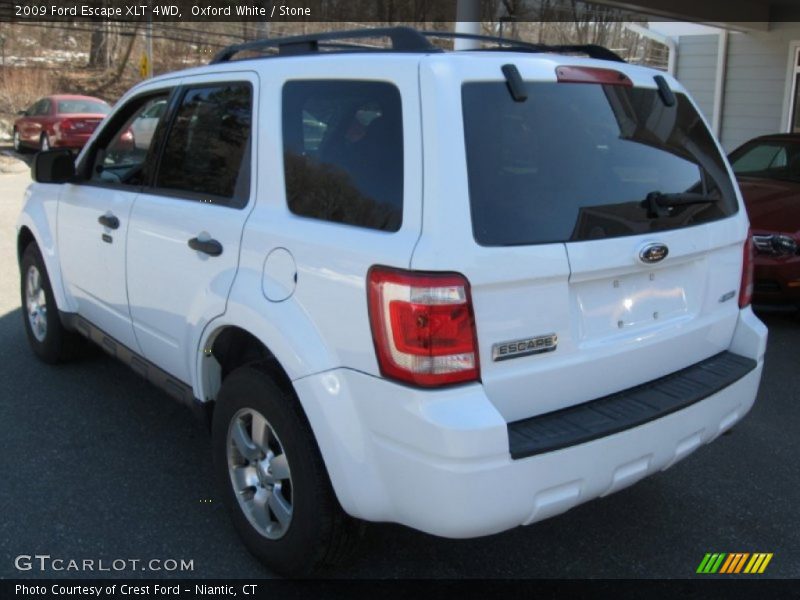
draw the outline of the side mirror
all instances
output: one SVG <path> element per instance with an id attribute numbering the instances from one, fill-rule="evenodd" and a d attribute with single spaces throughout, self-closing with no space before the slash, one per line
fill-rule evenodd
<path id="1" fill-rule="evenodd" d="M 67 149 L 57 149 L 37 153 L 34 157 L 31 168 L 31 175 L 33 180 L 40 183 L 64 183 L 73 179 L 75 175 L 75 169 L 74 158 L 71 151 Z"/>

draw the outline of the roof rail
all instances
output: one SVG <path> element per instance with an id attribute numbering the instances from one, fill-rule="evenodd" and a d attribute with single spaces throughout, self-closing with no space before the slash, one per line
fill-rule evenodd
<path id="1" fill-rule="evenodd" d="M 279 56 L 299 55 L 319 52 L 320 47 L 350 52 L 357 51 L 429 52 L 441 52 L 425 36 L 415 29 L 407 27 L 389 27 L 326 32 L 306 35 L 270 38 L 228 46 L 214 56 L 209 64 L 215 64 L 229 61 L 237 54 L 244 51 L 255 51 L 276 47 Z M 377 38 L 380 37 L 389 37 L 392 45 L 390 49 L 344 44 L 328 44 L 324 42 L 347 39 Z"/>
<path id="2" fill-rule="evenodd" d="M 457 32 L 423 31 L 418 33 L 427 38 L 468 39 L 485 42 L 491 42 L 501 46 L 492 48 L 475 49 L 486 51 L 502 51 L 542 53 L 581 53 L 593 58 L 618 62 L 627 62 L 614 52 L 602 46 L 593 44 L 573 45 L 552 45 L 532 43 L 499 37 Z"/>
<path id="3" fill-rule="evenodd" d="M 209 64 L 215 64 L 230 61 L 236 54 L 246 51 L 257 51 L 272 48 L 277 49 L 277 56 L 289 56 L 316 53 L 322 50 L 342 52 L 441 52 L 442 50 L 431 43 L 428 38 L 459 39 L 468 39 L 497 44 L 497 47 L 478 49 L 485 51 L 501 51 L 543 53 L 581 53 L 593 58 L 618 62 L 627 62 L 618 55 L 605 47 L 591 44 L 581 45 L 554 45 L 538 44 L 498 37 L 464 33 L 432 31 L 421 31 L 407 27 L 390 27 L 388 28 L 371 28 L 326 32 L 297 36 L 270 38 L 228 46 L 214 56 Z M 339 40 L 365 39 L 388 37 L 392 44 L 390 48 L 371 47 L 355 44 L 335 43 Z"/>

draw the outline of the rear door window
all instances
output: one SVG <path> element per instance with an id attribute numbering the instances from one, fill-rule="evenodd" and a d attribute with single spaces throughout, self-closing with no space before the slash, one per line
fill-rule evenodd
<path id="1" fill-rule="evenodd" d="M 463 112 L 473 230 L 477 243 L 489 246 L 532 244 L 598 239 L 648 233 L 708 222 L 736 213 L 737 205 L 734 189 L 712 137 L 687 98 L 678 93 L 676 105 L 667 108 L 655 89 L 592 84 L 527 82 L 528 99 L 522 103 L 513 101 L 504 82 L 464 83 L 462 90 Z M 655 191 L 664 194 L 694 194 L 709 198 L 708 202 L 671 207 L 655 218 L 646 197 Z"/>
<path id="2" fill-rule="evenodd" d="M 398 231 L 402 221 L 403 175 L 403 139 L 401 101 L 398 87 L 384 82 L 327 80 L 323 81 L 289 81 L 283 88 L 283 118 L 284 164 L 288 208 L 295 214 L 328 221 L 387 231 Z"/>
<path id="3" fill-rule="evenodd" d="M 172 190 L 177 195 L 201 201 L 241 208 L 245 206 L 249 198 L 250 173 L 249 164 L 252 112 L 252 91 L 250 83 L 235 83 L 213 84 L 186 89 L 170 126 L 157 174 L 156 187 L 162 190 Z"/>

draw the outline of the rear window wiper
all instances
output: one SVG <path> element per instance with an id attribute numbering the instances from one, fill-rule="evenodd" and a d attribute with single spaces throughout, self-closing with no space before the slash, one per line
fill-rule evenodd
<path id="1" fill-rule="evenodd" d="M 687 192 L 671 193 L 662 193 L 657 190 L 648 194 L 642 205 L 648 209 L 648 218 L 657 218 L 663 216 L 668 216 L 670 207 L 700 204 L 710 204 L 718 202 L 719 198 L 698 193 Z"/>

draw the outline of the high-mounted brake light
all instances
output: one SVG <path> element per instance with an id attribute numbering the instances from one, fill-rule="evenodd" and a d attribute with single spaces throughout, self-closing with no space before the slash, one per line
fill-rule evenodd
<path id="1" fill-rule="evenodd" d="M 607 85 L 616 85 L 629 87 L 633 87 L 633 82 L 628 76 L 619 71 L 611 69 L 591 67 L 571 66 L 560 66 L 556 68 L 557 81 L 561 83 L 591 83 Z"/>
<path id="2" fill-rule="evenodd" d="M 430 387 L 474 381 L 479 378 L 478 352 L 475 326 L 468 281 L 460 274 L 425 273 L 373 266 L 368 273 L 368 300 L 372 333 L 379 365 L 382 375 L 421 386 Z"/>
<path id="3" fill-rule="evenodd" d="M 751 231 L 748 228 L 747 236 L 743 249 L 743 263 L 739 299 L 739 307 L 744 308 L 751 303 L 754 286 L 754 245 Z"/>

